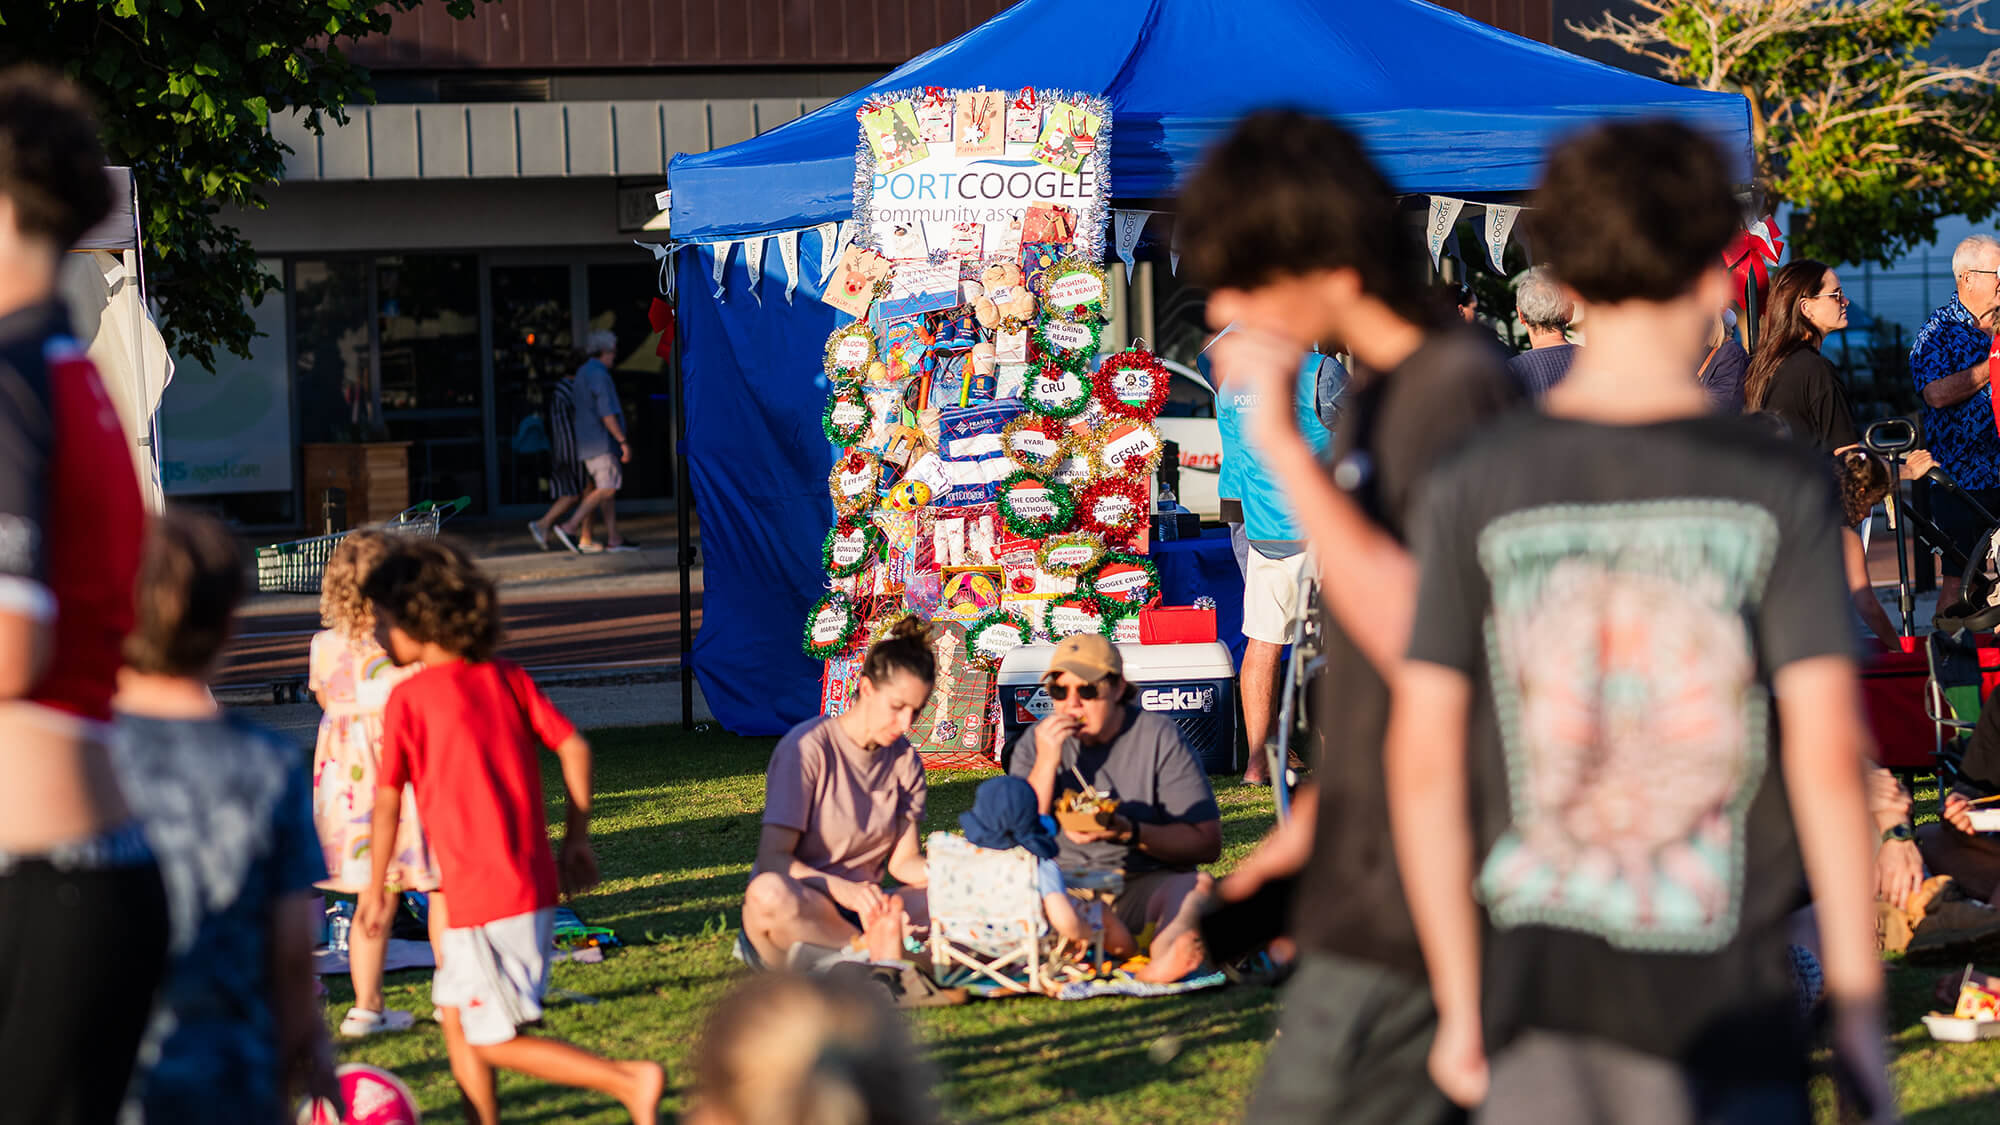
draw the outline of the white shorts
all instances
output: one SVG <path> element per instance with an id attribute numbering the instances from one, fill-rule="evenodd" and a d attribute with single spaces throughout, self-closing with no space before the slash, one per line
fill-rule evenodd
<path id="1" fill-rule="evenodd" d="M 521 1026 L 538 1021 L 542 1015 L 542 1000 L 548 984 L 550 952 L 553 944 L 554 909 L 548 908 L 503 918 L 480 926 L 447 928 L 441 937 L 433 983 L 433 1002 L 439 1008 L 457 1008 L 467 1043 L 477 1046 L 495 1045 L 512 1040 Z"/>
<path id="2" fill-rule="evenodd" d="M 617 454 L 611 453 L 586 458 L 583 464 L 595 488 L 615 491 L 622 487 L 622 468 Z"/>
<path id="3" fill-rule="evenodd" d="M 1283 645 L 1291 642 L 1295 625 L 1305 611 L 1305 601 L 1301 595 L 1300 582 L 1310 564 L 1310 553 L 1303 551 L 1282 559 L 1269 559 L 1252 547 L 1247 553 L 1243 621 L 1243 633 L 1248 638 L 1268 643 Z"/>

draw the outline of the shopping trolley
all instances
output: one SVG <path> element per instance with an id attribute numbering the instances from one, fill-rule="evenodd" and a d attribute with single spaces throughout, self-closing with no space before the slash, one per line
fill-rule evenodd
<path id="1" fill-rule="evenodd" d="M 379 524 L 368 527 L 259 547 L 255 552 L 258 592 L 319 593 L 325 567 L 340 542 L 355 530 L 378 530 L 390 533 L 430 538 L 437 537 L 443 521 L 464 511 L 470 504 L 469 495 L 448 501 L 428 501 L 418 504 Z"/>

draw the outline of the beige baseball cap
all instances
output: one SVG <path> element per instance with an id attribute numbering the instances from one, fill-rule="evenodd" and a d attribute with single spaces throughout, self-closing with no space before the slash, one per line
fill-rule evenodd
<path id="1" fill-rule="evenodd" d="M 1087 682 L 1096 683 L 1110 676 L 1122 676 L 1122 657 L 1113 643 L 1099 633 L 1078 633 L 1065 638 L 1057 645 L 1043 679 L 1049 679 L 1063 672 L 1068 672 Z"/>

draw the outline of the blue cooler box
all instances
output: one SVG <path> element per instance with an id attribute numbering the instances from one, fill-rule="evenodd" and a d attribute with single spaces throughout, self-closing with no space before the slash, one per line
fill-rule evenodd
<path id="1" fill-rule="evenodd" d="M 1138 703 L 1143 709 L 1168 715 L 1210 775 L 1241 772 L 1234 670 L 1228 649 L 1218 642 L 1198 644 L 1152 645 L 1118 644 L 1127 677 L 1138 689 Z M 1051 710 L 1052 703 L 1041 683 L 1054 649 L 1052 645 L 1023 645 L 1011 651 L 1004 660 L 996 678 L 1003 733 L 1001 768 L 1009 768 L 1012 745 L 1021 732 Z"/>

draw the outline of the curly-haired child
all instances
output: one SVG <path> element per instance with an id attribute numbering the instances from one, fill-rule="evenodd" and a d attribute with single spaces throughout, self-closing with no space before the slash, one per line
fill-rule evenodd
<path id="1" fill-rule="evenodd" d="M 313 814 L 329 876 L 321 889 L 358 895 L 370 885 L 372 828 L 384 707 L 393 688 L 421 669 L 394 664 L 375 639 L 375 619 L 360 584 L 390 551 L 390 538 L 381 532 L 357 531 L 344 538 L 329 560 L 323 577 L 320 610 L 323 629 L 311 639 L 308 684 L 322 708 L 313 764 Z M 382 989 L 387 943 L 387 934 L 367 935 L 350 928 L 347 960 L 356 1001 L 339 1026 L 341 1036 L 354 1038 L 412 1027 L 411 1012 L 386 1009 Z M 430 892 L 439 886 L 438 874 L 409 790 L 406 786 L 387 881 L 402 890 Z"/>
<path id="2" fill-rule="evenodd" d="M 494 1070 L 502 1067 L 555 1083 L 597 1090 L 619 1099 L 639 1125 L 655 1123 L 666 1076 L 656 1062 L 609 1060 L 557 1040 L 526 1035 L 520 1029 L 540 1020 L 558 891 L 585 891 L 599 880 L 588 836 L 591 758 L 589 745 L 517 664 L 493 658 L 500 632 L 495 587 L 462 551 L 445 541 L 399 542 L 361 584 L 374 609 L 377 640 L 397 664 L 425 666 L 392 692 L 385 713 L 373 836 L 391 839 L 398 826 L 402 785 L 409 782 L 430 834 L 444 886 L 431 900 L 440 962 L 433 984 L 453 1071 L 470 1120 L 485 1125 L 499 1120 Z M 546 747 L 559 760 L 569 806 L 559 868 L 550 851 L 538 755 Z M 384 930 L 393 908 L 389 854 L 377 851 L 355 926 L 372 936 Z"/>

